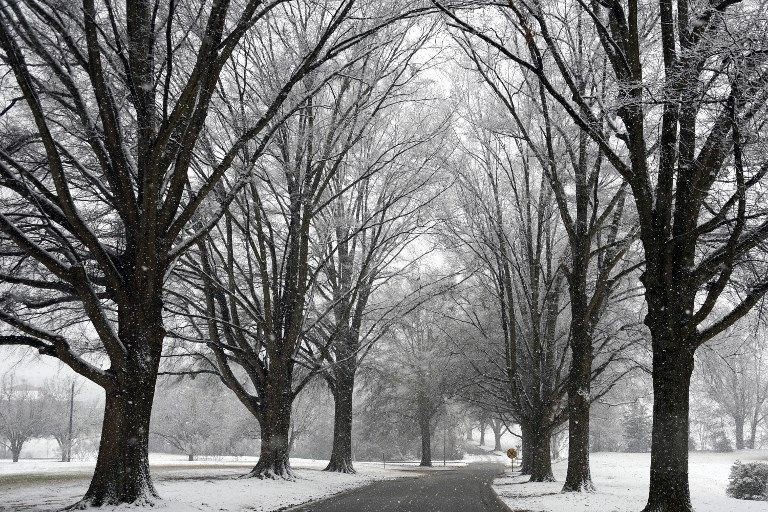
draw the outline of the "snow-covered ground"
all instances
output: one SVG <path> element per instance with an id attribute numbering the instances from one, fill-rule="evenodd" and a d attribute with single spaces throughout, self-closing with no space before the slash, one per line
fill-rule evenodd
<path id="1" fill-rule="evenodd" d="M 566 461 L 558 461 L 553 468 L 558 483 L 526 483 L 527 477 L 515 476 L 510 467 L 507 471 L 507 476 L 494 481 L 494 490 L 512 510 L 539 512 L 636 512 L 642 509 L 647 499 L 650 458 L 649 454 L 597 453 L 591 455 L 591 469 L 597 492 L 588 494 L 560 493 L 567 468 Z M 768 512 L 768 502 L 737 500 L 726 496 L 725 491 L 731 466 L 735 460 L 750 461 L 758 460 L 768 462 L 768 451 L 754 450 L 723 454 L 707 453 L 690 453 L 690 486 L 693 505 L 697 512 Z"/>
<path id="2" fill-rule="evenodd" d="M 468 441 L 465 447 L 468 452 L 464 454 L 463 461 L 467 463 L 478 462 L 493 462 L 507 465 L 511 462 L 503 451 L 494 451 L 491 447 L 485 446 L 480 446 L 476 441 Z"/>
<path id="3" fill-rule="evenodd" d="M 22 459 L 16 464 L 7 459 L 0 459 L 0 478 L 7 475 L 44 474 L 59 475 L 59 476 L 83 473 L 90 477 L 94 468 L 94 460 L 74 460 L 69 463 L 62 463 L 53 458 L 45 459 Z M 210 467 L 223 467 L 244 468 L 252 467 L 257 461 L 257 457 L 236 457 L 232 456 L 210 457 L 201 457 L 194 461 L 188 461 L 185 456 L 174 454 L 150 453 L 150 467 L 164 470 L 170 468 L 182 470 Z M 320 467 L 323 461 L 316 461 L 308 459 L 291 459 L 303 467 Z"/>
<path id="4" fill-rule="evenodd" d="M 151 454 L 150 459 L 155 485 L 162 498 L 153 509 L 175 512 L 208 511 L 243 511 L 266 512 L 304 503 L 367 484 L 375 480 L 419 476 L 413 467 L 387 464 L 386 470 L 381 463 L 355 463 L 357 475 L 321 472 L 327 461 L 300 459 L 290 459 L 296 475 L 295 481 L 246 479 L 236 478 L 247 472 L 257 461 L 253 457 L 226 457 L 190 462 L 177 455 Z M 0 512 L 39 512 L 57 510 L 73 503 L 86 491 L 94 465 L 93 461 L 64 463 L 51 460 L 22 460 L 16 463 L 0 459 Z M 121 506 L 111 510 L 124 510 Z M 136 510 L 133 506 L 124 509 Z"/>

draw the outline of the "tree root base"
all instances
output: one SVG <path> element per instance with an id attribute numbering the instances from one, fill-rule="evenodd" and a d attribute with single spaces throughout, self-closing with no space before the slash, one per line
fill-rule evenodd
<path id="1" fill-rule="evenodd" d="M 547 475 L 549 476 L 535 478 L 531 477 L 528 482 L 534 483 L 555 482 L 556 482 L 556 479 L 551 475 Z"/>
<path id="2" fill-rule="evenodd" d="M 590 480 L 588 481 L 582 481 L 579 485 L 573 486 L 566 483 L 562 489 L 561 493 L 593 493 L 597 491 L 597 490 L 592 481 Z"/>
<path id="3" fill-rule="evenodd" d="M 648 504 L 641 512 L 694 512 L 692 504 L 688 503 L 679 504 L 675 503 L 676 504 Z"/>
<path id="4" fill-rule="evenodd" d="M 62 509 L 62 511 L 83 510 L 96 509 L 107 506 L 127 505 L 133 507 L 155 507 L 162 498 L 155 492 L 149 491 L 144 495 L 139 497 L 131 501 L 125 500 L 118 497 L 90 498 L 84 498 L 73 504 Z"/>
<path id="5" fill-rule="evenodd" d="M 330 472 L 334 472 L 348 474 L 356 474 L 356 471 L 353 466 L 352 462 L 330 462 L 324 469 L 323 471 Z"/>
<path id="6" fill-rule="evenodd" d="M 290 467 L 277 468 L 273 467 L 256 467 L 247 474 L 242 476 L 241 478 L 256 478 L 262 480 L 280 480 L 295 481 L 295 475 Z"/>

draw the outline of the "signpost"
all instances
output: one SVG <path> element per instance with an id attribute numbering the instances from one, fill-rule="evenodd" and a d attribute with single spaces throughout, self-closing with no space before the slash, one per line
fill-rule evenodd
<path id="1" fill-rule="evenodd" d="M 514 464 L 518 454 L 517 450 L 514 448 L 509 448 L 506 453 L 509 458 L 510 458 L 512 467 L 514 467 Z"/>

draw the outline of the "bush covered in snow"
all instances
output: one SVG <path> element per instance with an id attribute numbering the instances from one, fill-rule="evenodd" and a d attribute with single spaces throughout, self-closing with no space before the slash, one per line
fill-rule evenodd
<path id="1" fill-rule="evenodd" d="M 711 435 L 711 439 L 712 447 L 713 451 L 720 453 L 729 453 L 735 451 L 731 443 L 731 442 L 726 434 L 723 430 L 718 430 Z"/>
<path id="2" fill-rule="evenodd" d="M 754 500 L 768 500 L 768 464 L 755 462 L 747 463 L 736 461 L 732 467 L 726 492 L 730 496 L 737 499 Z"/>

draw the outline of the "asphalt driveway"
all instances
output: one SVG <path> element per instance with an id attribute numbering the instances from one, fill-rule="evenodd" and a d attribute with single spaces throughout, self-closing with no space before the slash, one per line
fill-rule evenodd
<path id="1" fill-rule="evenodd" d="M 502 464 L 486 463 L 474 463 L 464 467 L 447 470 L 437 470 L 420 477 L 376 482 L 349 492 L 343 493 L 315 503 L 307 504 L 291 509 L 290 512 L 509 512 L 508 508 L 497 498 L 491 487 L 492 480 L 504 471 Z"/>

